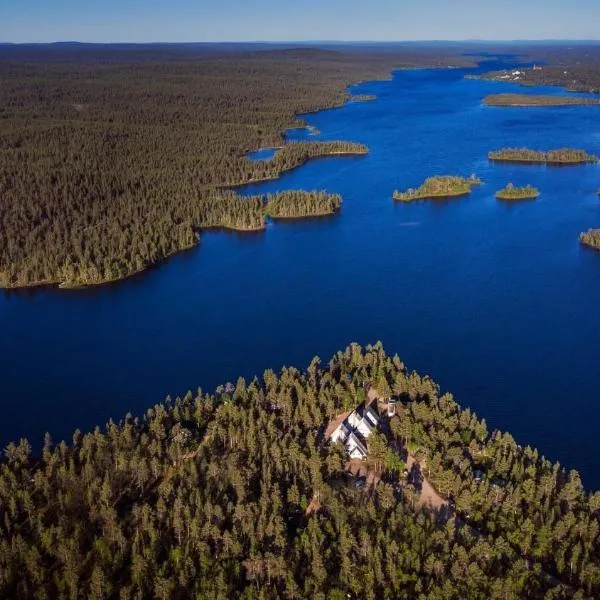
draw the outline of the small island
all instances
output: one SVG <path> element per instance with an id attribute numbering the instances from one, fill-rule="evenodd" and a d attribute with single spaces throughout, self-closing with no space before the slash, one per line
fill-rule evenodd
<path id="1" fill-rule="evenodd" d="M 406 192 L 394 191 L 393 196 L 393 200 L 404 202 L 426 199 L 457 197 L 470 194 L 473 186 L 481 184 L 481 180 L 474 175 L 467 178 L 456 176 L 436 176 L 428 178 L 419 188 L 413 189 L 408 189 Z"/>
<path id="2" fill-rule="evenodd" d="M 294 190 L 290 191 L 286 191 L 267 196 L 265 208 L 265 215 L 273 219 L 294 219 L 319 217 L 332 215 L 338 212 L 342 203 L 342 197 L 338 194 L 331 194 L 324 191 L 315 191 Z"/>
<path id="3" fill-rule="evenodd" d="M 548 151 L 538 151 L 526 148 L 506 148 L 495 151 L 488 152 L 489 160 L 495 162 L 502 162 L 530 164 L 561 165 L 577 165 L 591 163 L 596 163 L 600 160 L 596 156 L 589 154 L 585 151 L 580 149 L 565 148 Z"/>
<path id="4" fill-rule="evenodd" d="M 579 238 L 581 243 L 584 245 L 594 249 L 600 251 L 600 229 L 591 229 L 586 232 L 581 233 Z"/>
<path id="5" fill-rule="evenodd" d="M 489 95 L 484 98 L 484 103 L 487 106 L 500 107 L 554 107 L 600 105 L 600 99 L 583 97 L 569 96 L 537 95 L 506 93 L 504 94 L 495 94 Z"/>
<path id="6" fill-rule="evenodd" d="M 510 182 L 506 187 L 496 193 L 496 199 L 506 201 L 527 200 L 536 199 L 539 195 L 539 190 L 531 185 L 527 185 L 522 187 L 516 187 Z"/>

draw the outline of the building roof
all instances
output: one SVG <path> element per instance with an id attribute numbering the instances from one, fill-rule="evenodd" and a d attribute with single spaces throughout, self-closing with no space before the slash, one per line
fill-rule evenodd
<path id="1" fill-rule="evenodd" d="M 367 456 L 367 449 L 366 447 L 354 432 L 351 432 L 347 439 L 345 443 L 346 448 L 349 452 L 355 448 L 359 450 L 364 456 Z M 350 445 L 351 449 L 348 448 Z"/>
<path id="2" fill-rule="evenodd" d="M 364 412 L 364 416 L 368 418 L 375 426 L 379 423 L 379 416 L 377 412 L 373 407 L 373 404 L 369 404 L 371 405 L 367 406 Z"/>

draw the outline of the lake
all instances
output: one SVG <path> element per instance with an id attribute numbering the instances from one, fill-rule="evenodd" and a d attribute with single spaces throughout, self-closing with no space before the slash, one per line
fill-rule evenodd
<path id="1" fill-rule="evenodd" d="M 581 472 L 587 487 L 600 489 L 599 373 L 593 365 L 600 333 L 600 254 L 580 247 L 578 233 L 600 225 L 600 169 L 597 165 L 563 168 L 489 164 L 487 152 L 507 145 L 548 149 L 574 145 L 600 155 L 600 107 L 518 109 L 483 107 L 482 98 L 491 92 L 565 93 L 556 88 L 517 88 L 511 84 L 465 80 L 466 69 L 395 71 L 392 80 L 359 84 L 351 92 L 378 96 L 375 102 L 357 102 L 306 116 L 314 130 L 291 129 L 289 139 L 349 140 L 368 144 L 369 156 L 319 159 L 285 175 L 279 180 L 242 189 L 246 195 L 295 188 L 324 189 L 344 195 L 343 207 L 338 217 L 308 221 L 270 223 L 265 232 L 245 235 L 215 231 L 201 235 L 200 245 L 131 280 L 98 289 L 67 291 L 48 289 L 0 294 L 0 346 L 3 416 L 0 426 L 0 445 L 25 435 L 38 447 L 47 429 L 56 441 L 130 412 L 140 414 L 170 393 L 174 397 L 201 386 L 207 391 L 224 382 L 287 365 L 305 366 L 316 353 L 324 359 L 353 340 L 364 344 L 382 339 L 388 353 L 398 353 L 410 368 L 431 376 L 463 405 L 472 407 L 492 427 L 510 431 L 520 444 L 536 446 L 547 456 Z M 392 191 L 416 186 L 432 174 L 480 175 L 485 184 L 463 199 L 405 204 L 392 202 Z M 494 193 L 508 183 L 535 185 L 542 193 L 537 201 L 510 204 L 496 201 Z M 505 65 L 489 61 L 480 72 Z"/>

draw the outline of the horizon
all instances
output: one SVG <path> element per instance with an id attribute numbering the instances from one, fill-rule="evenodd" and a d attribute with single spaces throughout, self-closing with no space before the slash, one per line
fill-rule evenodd
<path id="1" fill-rule="evenodd" d="M 334 39 L 312 40 L 308 39 L 274 40 L 251 39 L 243 40 L 182 40 L 178 41 L 160 40 L 148 40 L 132 41 L 128 40 L 106 41 L 90 41 L 75 39 L 59 39 L 48 41 L 7 41 L 0 39 L 0 46 L 35 46 L 71 45 L 106 46 L 131 45 L 137 46 L 150 45 L 268 45 L 314 46 L 325 45 L 414 45 L 437 44 L 460 45 L 517 44 L 587 44 L 600 45 L 600 37 L 598 38 L 536 38 L 494 39 L 410 39 L 387 40 L 355 39 Z"/>
<path id="2" fill-rule="evenodd" d="M 456 0 L 450 5 L 442 0 L 373 0 L 368 7 L 359 0 L 330 0 L 325 4 L 316 0 L 304 0 L 292 3 L 280 0 L 203 0 L 200 4 L 192 0 L 107 0 L 98 5 L 87 6 L 75 0 L 56 0 L 51 5 L 43 0 L 22 0 L 4 7 L 0 31 L 1 43 L 55 43 L 63 40 L 102 44 L 121 43 L 302 43 L 383 43 L 488 41 L 493 42 L 531 42 L 580 40 L 599 41 L 596 24 L 600 19 L 600 4 L 595 0 L 581 0 L 567 7 L 562 0 L 531 0 L 525 5 L 519 0 L 506 0 L 501 4 L 483 3 L 479 0 Z"/>

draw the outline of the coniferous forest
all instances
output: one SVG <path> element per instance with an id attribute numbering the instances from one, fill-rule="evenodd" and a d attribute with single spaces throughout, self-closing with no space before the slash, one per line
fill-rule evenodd
<path id="1" fill-rule="evenodd" d="M 140 271 L 174 253 L 197 243 L 199 231 L 209 226 L 251 230 L 258 227 L 257 205 L 222 188 L 275 177 L 318 156 L 367 153 L 367 147 L 347 142 L 301 143 L 285 145 L 271 161 L 250 161 L 245 154 L 262 146 L 283 146 L 283 133 L 288 127 L 304 125 L 295 115 L 342 104 L 349 98 L 346 86 L 357 80 L 387 77 L 394 65 L 438 64 L 444 57 L 416 53 L 400 55 L 309 50 L 220 52 L 190 48 L 103 49 L 62 50 L 60 46 L 43 51 L 5 47 L 0 50 L 0 230 L 0 287 L 17 287 L 57 282 L 67 287 L 113 281 Z"/>
<path id="2" fill-rule="evenodd" d="M 290 366 L 278 373 L 268 370 L 260 378 L 223 385 L 210 395 L 200 390 L 151 408 L 143 418 L 128 417 L 84 435 L 76 430 L 70 443 L 53 444 L 48 435 L 40 458 L 33 458 L 28 441 L 10 445 L 0 466 L 0 597 L 15 598 L 360 598 L 453 599 L 591 598 L 600 595 L 600 493 L 587 494 L 576 471 L 567 472 L 529 447 L 521 447 L 509 434 L 488 430 L 485 422 L 441 392 L 433 381 L 408 370 L 398 357 L 390 357 L 379 344 L 364 349 L 354 344 L 324 363 L 315 358 L 304 372 Z M 388 418 L 383 410 L 378 433 L 370 438 L 366 466 L 375 474 L 370 484 L 360 487 L 348 472 L 342 445 L 330 445 L 323 434 L 330 419 L 373 396 L 398 398 L 396 414 Z M 447 503 L 437 511 L 419 501 L 419 489 L 425 476 Z M 402 470 L 407 452 L 416 460 L 408 475 Z"/>

